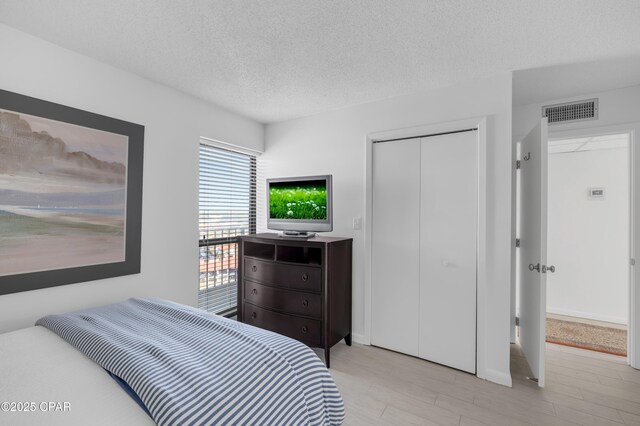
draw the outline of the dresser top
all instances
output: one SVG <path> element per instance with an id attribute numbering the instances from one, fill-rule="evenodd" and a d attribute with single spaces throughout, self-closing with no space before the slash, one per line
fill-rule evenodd
<path id="1" fill-rule="evenodd" d="M 253 239 L 272 240 L 275 242 L 290 242 L 331 243 L 345 241 L 349 241 L 353 238 L 334 237 L 330 237 L 318 236 L 311 238 L 292 238 L 288 237 L 275 233 L 258 233 L 260 234 L 247 235 L 238 237 L 246 240 L 249 239 Z"/>

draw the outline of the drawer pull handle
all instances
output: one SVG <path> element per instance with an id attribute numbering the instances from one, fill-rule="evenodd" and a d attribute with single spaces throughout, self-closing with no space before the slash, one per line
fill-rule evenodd
<path id="1" fill-rule="evenodd" d="M 308 279 L 309 278 L 307 273 L 303 273 L 302 275 L 302 279 L 305 283 Z"/>
<path id="2" fill-rule="evenodd" d="M 257 266 L 255 265 L 252 266 L 252 271 L 255 272 L 257 272 Z"/>
<path id="3" fill-rule="evenodd" d="M 257 313 L 256 312 L 252 312 L 251 317 L 253 319 L 255 319 L 257 317 Z"/>
<path id="4" fill-rule="evenodd" d="M 305 307 L 309 305 L 309 301 L 307 299 L 303 299 L 303 303 L 302 301 L 303 306 L 305 306 Z"/>
<path id="5" fill-rule="evenodd" d="M 251 294 L 252 294 L 256 295 L 257 293 L 257 289 L 253 289 L 251 292 Z"/>
<path id="6" fill-rule="evenodd" d="M 302 329 L 302 331 L 305 335 L 308 331 L 308 330 L 307 326 L 303 326 Z"/>

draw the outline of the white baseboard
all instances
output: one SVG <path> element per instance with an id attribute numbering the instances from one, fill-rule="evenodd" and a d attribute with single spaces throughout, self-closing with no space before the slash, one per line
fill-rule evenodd
<path id="1" fill-rule="evenodd" d="M 627 322 L 627 318 L 621 317 L 616 317 L 597 314 L 591 313 L 558 308 L 548 307 L 547 309 L 547 313 L 569 316 L 588 319 L 626 325 L 628 321 Z"/>
<path id="2" fill-rule="evenodd" d="M 512 387 L 512 379 L 510 374 L 501 372 L 495 370 L 487 369 L 485 372 L 484 377 L 478 376 L 478 377 L 494 383 L 508 387 Z"/>
<path id="3" fill-rule="evenodd" d="M 352 333 L 352 340 L 353 342 L 365 345 L 369 345 L 369 342 L 366 340 L 364 334 Z"/>

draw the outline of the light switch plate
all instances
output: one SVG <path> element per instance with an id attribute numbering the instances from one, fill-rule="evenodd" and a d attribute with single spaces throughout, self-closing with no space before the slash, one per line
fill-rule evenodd
<path id="1" fill-rule="evenodd" d="M 362 225 L 362 221 L 360 217 L 354 217 L 353 220 L 353 226 L 352 226 L 354 230 L 360 230 Z"/>

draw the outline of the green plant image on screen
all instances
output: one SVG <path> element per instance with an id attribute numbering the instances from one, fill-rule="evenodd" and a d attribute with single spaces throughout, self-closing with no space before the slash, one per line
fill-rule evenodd
<path id="1" fill-rule="evenodd" d="M 311 181 L 302 183 L 298 182 L 271 182 L 269 190 L 269 213 L 271 219 L 323 220 L 327 220 L 327 192 L 325 180 L 318 181 Z"/>

